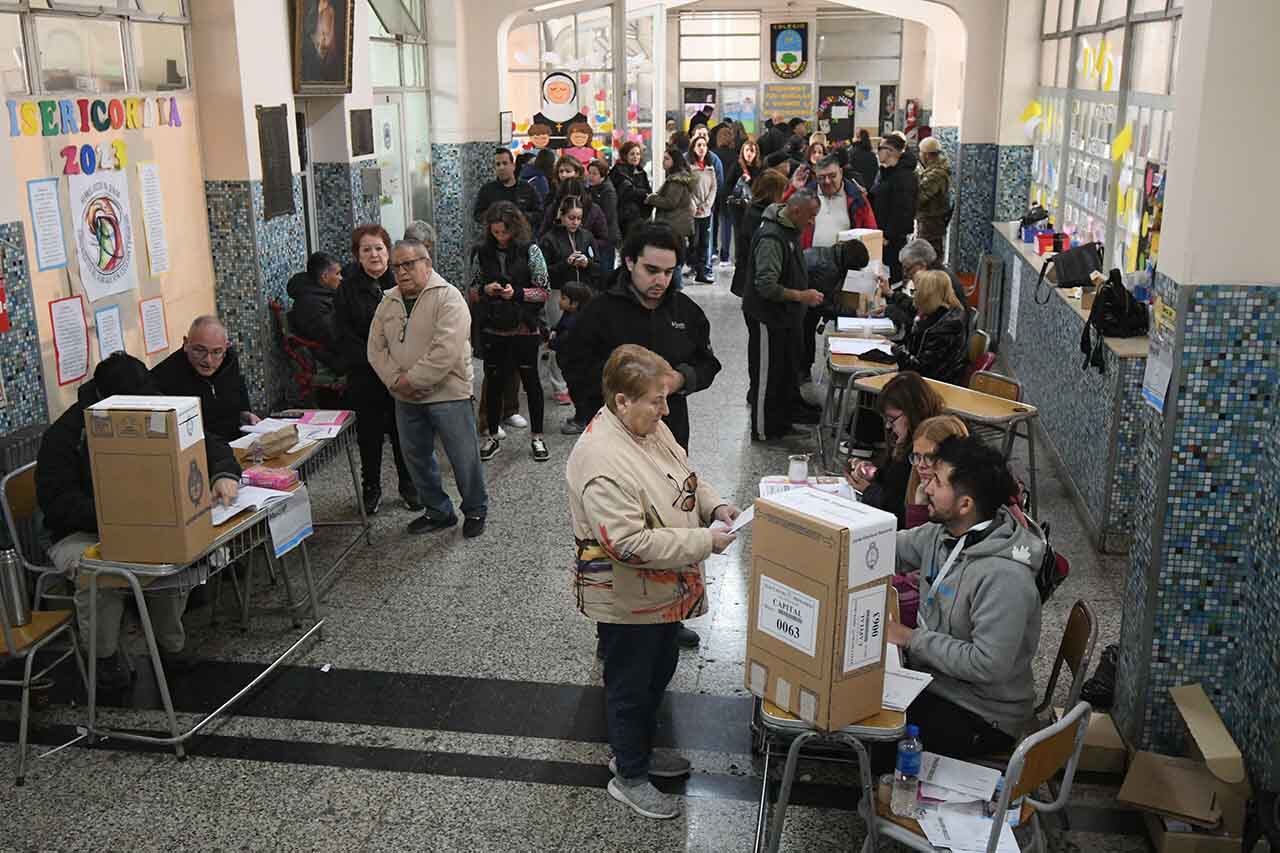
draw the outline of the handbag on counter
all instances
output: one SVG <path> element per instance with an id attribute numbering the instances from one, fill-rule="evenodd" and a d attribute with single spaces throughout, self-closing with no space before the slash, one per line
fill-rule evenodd
<path id="1" fill-rule="evenodd" d="M 1138 300 L 1124 287 L 1119 269 L 1112 269 L 1108 278 L 1098 289 L 1088 318 L 1081 335 L 1080 348 L 1086 359 L 1081 369 L 1086 370 L 1092 365 L 1105 374 L 1105 362 L 1102 351 L 1106 337 L 1124 338 L 1145 336 L 1148 332 L 1149 316 L 1146 304 Z M 1097 330 L 1096 340 L 1091 340 L 1091 326 Z"/>
<path id="2" fill-rule="evenodd" d="M 1083 244 L 1052 256 L 1044 262 L 1036 286 L 1034 300 L 1037 305 L 1047 304 L 1050 297 L 1049 289 L 1045 288 L 1043 300 L 1040 295 L 1042 285 L 1046 281 L 1059 288 L 1087 287 L 1091 285 L 1091 273 L 1103 271 L 1103 247 L 1101 243 L 1092 242 Z"/>

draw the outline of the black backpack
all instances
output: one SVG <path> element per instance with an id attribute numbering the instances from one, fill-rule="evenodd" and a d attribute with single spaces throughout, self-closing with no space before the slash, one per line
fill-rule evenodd
<path id="1" fill-rule="evenodd" d="M 1103 268 L 1103 246 L 1099 243 L 1085 243 L 1058 253 L 1045 260 L 1040 272 L 1033 299 L 1037 305 L 1046 305 L 1051 295 L 1051 288 L 1044 288 L 1042 297 L 1042 288 L 1047 278 L 1057 288 L 1081 287 L 1092 286 L 1091 276 L 1093 272 L 1100 272 Z"/>
<path id="2" fill-rule="evenodd" d="M 1092 365 L 1105 374 L 1105 361 L 1102 351 L 1105 337 L 1137 337 L 1148 334 L 1149 318 L 1147 306 L 1138 300 L 1124 287 L 1120 271 L 1112 268 L 1108 280 L 1098 289 L 1087 321 L 1082 331 L 1080 349 L 1085 358 L 1082 369 L 1086 370 Z M 1091 326 L 1097 330 L 1096 340 L 1091 339 Z"/>

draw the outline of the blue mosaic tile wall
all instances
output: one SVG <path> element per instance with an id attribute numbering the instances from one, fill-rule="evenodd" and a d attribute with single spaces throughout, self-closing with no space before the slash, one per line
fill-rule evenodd
<path id="1" fill-rule="evenodd" d="M 471 216 L 475 198 L 483 184 L 492 179 L 492 153 L 496 143 L 491 141 L 463 143 L 432 143 L 432 176 L 434 191 L 434 219 L 438 236 L 434 258 L 436 270 L 451 283 L 461 287 L 465 282 L 468 251 L 480 233 Z"/>
<path id="2" fill-rule="evenodd" d="M 10 325 L 9 331 L 0 333 L 0 375 L 4 388 L 4 405 L 0 407 L 0 435 L 31 425 L 47 423 L 49 418 L 44 384 L 39 333 L 22 222 L 0 223 L 0 261 L 3 265 L 6 304 Z"/>
<path id="3" fill-rule="evenodd" d="M 953 175 L 959 161 L 959 126 L 954 126 L 932 127 L 932 134 L 937 138 L 942 146 L 944 153 L 953 167 Z"/>
<path id="4" fill-rule="evenodd" d="M 241 363 L 253 406 L 264 410 L 285 399 L 289 378 L 288 366 L 279 345 L 269 304 L 274 299 L 289 307 L 285 291 L 288 278 L 305 267 L 306 247 L 302 213 L 301 180 L 295 175 L 293 184 L 295 213 L 264 221 L 261 181 L 207 181 L 205 186 L 214 269 L 216 306 L 241 354 Z"/>
<path id="5" fill-rule="evenodd" d="M 1123 733 L 1136 744 L 1169 751 L 1181 749 L 1182 728 L 1167 692 L 1170 687 L 1197 681 L 1204 686 L 1243 751 L 1254 782 L 1273 789 L 1280 784 L 1273 743 L 1280 720 L 1280 637 L 1273 628 L 1280 617 L 1280 575 L 1277 571 L 1277 478 L 1280 474 L 1280 442 L 1275 404 L 1280 372 L 1280 353 L 1273 343 L 1280 335 L 1280 287 L 1201 285 L 1180 289 L 1164 276 L 1157 277 L 1156 292 L 1178 307 L 1182 346 L 1177 359 L 1167 418 L 1145 407 L 1139 418 L 1143 439 L 1137 458 L 1138 497 L 1135 509 L 1137 532 L 1125 585 L 1125 605 L 1115 717 Z"/>
<path id="6" fill-rule="evenodd" d="M 960 185 L 959 128 L 954 126 L 932 127 L 933 134 L 940 142 L 951 169 L 952 179 L 952 187 L 951 191 L 954 213 L 945 238 L 946 262 L 951 263 L 955 257 L 957 249 L 956 245 L 958 216 L 958 205 L 957 196 Z"/>
<path id="7" fill-rule="evenodd" d="M 1133 532 L 1135 450 L 1140 440 L 1137 418 L 1145 359 L 1119 358 L 1110 348 L 1104 349 L 1106 375 L 1080 369 L 1083 359 L 1078 346 L 1085 321 L 1055 294 L 1044 306 L 1036 304 L 1034 296 L 1038 272 L 1001 234 L 995 231 L 993 250 L 1002 261 L 1005 280 L 1000 349 L 1015 376 L 1022 382 L 1027 401 L 1039 408 L 1040 435 L 1049 439 L 1071 475 L 1096 539 L 1108 550 L 1124 550 Z M 1021 265 L 1021 281 L 1016 339 L 1007 334 L 1013 264 Z M 1105 437 L 1116 431 L 1115 456 L 1108 455 Z"/>
<path id="8" fill-rule="evenodd" d="M 1031 179 L 1031 169 L 1033 149 L 1031 145 L 1001 145 L 998 149 L 993 221 L 1003 222 L 1021 218 L 1027 209 L 1030 195 Z"/>
<path id="9" fill-rule="evenodd" d="M 950 254 L 952 267 L 958 272 L 972 273 L 977 270 L 980 256 L 991 248 L 991 224 L 994 214 L 998 146 L 992 143 L 960 143 L 959 150 L 958 198 L 953 223 L 955 246 Z"/>
<path id="10" fill-rule="evenodd" d="M 314 162 L 311 167 L 315 186 L 317 227 L 320 250 L 338 257 L 344 264 L 353 260 L 350 248 L 352 230 L 359 224 L 380 223 L 380 206 L 376 197 L 366 197 L 362 189 L 360 174 L 364 163 L 326 163 Z M 393 240 L 400 235 L 392 235 Z"/>

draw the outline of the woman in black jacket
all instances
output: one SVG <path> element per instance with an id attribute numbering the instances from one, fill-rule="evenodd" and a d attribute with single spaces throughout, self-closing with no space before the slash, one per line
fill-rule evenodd
<path id="1" fill-rule="evenodd" d="M 964 308 L 957 300 L 950 279 L 945 271 L 918 272 L 914 279 L 917 316 L 904 342 L 892 348 L 900 369 L 915 371 L 925 377 L 953 384 L 962 384 L 967 365 L 968 353 L 967 316 Z"/>
<path id="2" fill-rule="evenodd" d="M 615 263 L 616 251 L 621 242 L 621 231 L 618 216 L 618 199 L 616 190 L 609 178 L 609 166 L 602 160 L 598 158 L 587 164 L 587 181 L 588 191 L 593 202 L 604 211 L 609 239 L 607 244 L 601 248 L 598 258 L 602 272 L 606 274 L 612 270 Z"/>
<path id="3" fill-rule="evenodd" d="M 741 145 L 735 162 L 727 168 L 722 209 L 734 241 L 736 241 L 741 221 L 747 209 L 751 204 L 752 182 L 762 169 L 759 147 L 755 141 L 748 139 Z M 722 261 L 729 260 L 731 242 L 721 231 L 720 253 Z M 736 251 L 732 257 L 738 257 Z"/>
<path id="4" fill-rule="evenodd" d="M 642 166 L 644 151 L 642 144 L 633 141 L 625 143 L 620 150 L 619 158 L 610 172 L 610 181 L 617 192 L 618 222 L 621 234 L 623 238 L 636 223 L 649 220 L 653 209 L 644 202 L 653 191 L 649 178 Z"/>
<path id="5" fill-rule="evenodd" d="M 752 204 L 746 209 L 741 217 L 735 237 L 735 268 L 730 291 L 741 298 L 745 292 L 750 263 L 750 252 L 754 236 L 760 225 L 765 211 L 770 205 L 781 201 L 788 185 L 788 180 L 785 175 L 775 169 L 765 169 L 752 182 Z"/>
<path id="6" fill-rule="evenodd" d="M 876 177 L 879 167 L 879 162 L 875 153 L 872 149 L 870 135 L 866 129 L 860 129 L 856 141 L 849 147 L 846 177 L 855 181 L 865 189 L 871 187 Z"/>
<path id="7" fill-rule="evenodd" d="M 917 161 L 902 138 L 892 134 L 883 138 L 878 149 L 880 168 L 869 194 L 877 223 L 884 236 L 884 258 L 889 268 L 891 282 L 899 282 L 903 276 L 899 253 L 914 230 L 918 190 L 918 180 L 915 170 Z"/>
<path id="8" fill-rule="evenodd" d="M 389 265 L 391 242 L 389 235 L 380 225 L 362 225 L 352 231 L 352 251 L 358 260 L 344 270 L 343 280 L 335 295 L 333 309 L 337 352 L 348 375 L 346 405 L 356 412 L 357 437 L 361 459 L 364 509 L 367 515 L 376 514 L 382 499 L 381 481 L 383 436 L 390 434 L 399 483 L 399 492 L 409 509 L 420 512 L 422 507 L 402 455 L 396 423 L 393 399 L 369 363 L 367 356 L 368 336 L 373 317 L 385 291 L 396 284 Z"/>

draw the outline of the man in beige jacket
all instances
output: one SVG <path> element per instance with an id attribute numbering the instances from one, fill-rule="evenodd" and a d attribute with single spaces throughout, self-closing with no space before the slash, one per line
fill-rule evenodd
<path id="1" fill-rule="evenodd" d="M 473 382 L 469 308 L 462 294 L 433 269 L 430 253 L 422 242 L 402 239 L 393 249 L 391 266 L 397 285 L 386 292 L 375 313 L 368 340 L 368 360 L 395 400 L 397 423 L 407 464 L 425 512 L 407 526 L 411 533 L 433 532 L 453 527 L 458 521 L 451 499 L 442 487 L 440 468 L 435 456 L 435 435 L 439 433 L 462 497 L 463 535 L 470 539 L 484 532 L 488 498 L 479 453 L 476 419 L 472 402 Z"/>

